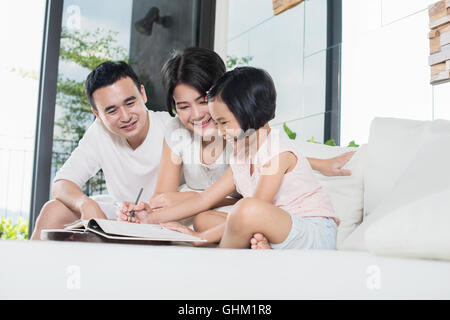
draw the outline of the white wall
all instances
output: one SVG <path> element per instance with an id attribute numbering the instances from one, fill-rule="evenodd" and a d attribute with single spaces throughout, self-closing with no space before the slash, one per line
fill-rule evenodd
<path id="1" fill-rule="evenodd" d="M 313 137 L 318 141 L 323 141 L 325 101 L 326 25 L 326 0 L 307 0 L 291 9 L 276 16 L 273 15 L 272 0 L 228 0 L 227 35 L 216 31 L 216 51 L 220 53 L 224 46 L 223 42 L 226 36 L 226 55 L 240 57 L 252 57 L 250 65 L 267 70 L 273 78 L 277 89 L 277 108 L 276 117 L 271 124 L 277 128 L 285 122 L 297 135 L 297 139 L 307 140 Z M 216 22 L 223 21 L 224 15 L 223 11 L 218 17 L 216 12 Z M 222 2 L 219 7 L 224 8 Z"/>

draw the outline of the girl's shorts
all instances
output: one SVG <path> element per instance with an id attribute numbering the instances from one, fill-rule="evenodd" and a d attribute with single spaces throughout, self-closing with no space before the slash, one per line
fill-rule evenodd
<path id="1" fill-rule="evenodd" d="M 311 249 L 336 250 L 337 224 L 332 218 L 322 217 L 301 217 L 291 214 L 290 214 L 292 221 L 292 227 L 286 239 L 282 243 L 276 244 L 270 243 L 272 249 Z"/>

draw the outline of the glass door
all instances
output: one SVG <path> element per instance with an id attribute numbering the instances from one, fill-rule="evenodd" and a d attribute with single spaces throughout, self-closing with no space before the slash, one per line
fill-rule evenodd
<path id="1" fill-rule="evenodd" d="M 213 43 L 214 15 L 215 1 L 207 0 L 123 0 L 119 1 L 101 0 L 47 0 L 50 5 L 48 12 L 48 37 L 45 41 L 48 50 L 44 60 L 46 64 L 42 92 L 40 126 L 41 131 L 37 141 L 39 147 L 36 154 L 33 192 L 31 225 L 35 221 L 43 205 L 50 197 L 51 182 L 57 171 L 65 162 L 95 118 L 84 93 L 84 82 L 89 72 L 102 62 L 109 60 L 121 60 L 129 62 L 144 84 L 149 101 L 147 107 L 153 110 L 165 110 L 164 95 L 160 75 L 161 66 L 174 49 L 182 49 L 189 46 L 211 47 Z M 103 194 L 107 193 L 102 170 L 82 188 L 87 195 Z"/>
<path id="2" fill-rule="evenodd" d="M 84 87 L 84 82 L 89 72 L 102 62 L 108 60 L 120 60 L 129 61 L 129 50 L 133 0 L 116 1 L 113 6 L 109 0 L 94 1 L 82 0 L 64 0 L 58 70 L 52 156 L 51 180 L 70 155 L 85 132 L 95 118 L 91 111 L 91 107 L 85 96 Z M 93 178 L 84 186 L 84 192 L 89 195 L 101 193 L 105 190 L 103 175 L 100 171 L 97 176 Z"/>
<path id="3" fill-rule="evenodd" d="M 40 66 L 42 49 L 42 37 L 44 25 L 46 0 L 2 0 L 0 4 L 0 40 L 2 44 L 2 50 L 0 50 L 0 86 L 2 94 L 2 102 L 0 106 L 0 118 L 2 122 L 0 129 L 0 238 L 5 239 L 26 237 L 25 227 L 19 230 L 18 226 L 23 226 L 28 222 L 32 177 L 35 130 L 38 99 Z"/>

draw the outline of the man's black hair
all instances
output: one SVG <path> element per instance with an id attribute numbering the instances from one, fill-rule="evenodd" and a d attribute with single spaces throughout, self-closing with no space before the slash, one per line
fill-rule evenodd
<path id="1" fill-rule="evenodd" d="M 85 82 L 86 95 L 92 107 L 97 110 L 93 97 L 93 93 L 97 90 L 104 87 L 111 85 L 120 80 L 127 77 L 131 78 L 135 84 L 139 91 L 140 91 L 141 84 L 136 74 L 132 68 L 126 62 L 122 61 L 106 61 L 95 68 L 88 76 Z"/>
<path id="2" fill-rule="evenodd" d="M 224 74 L 216 83 L 212 89 L 208 92 L 208 100 L 219 99 L 226 104 L 229 109 L 234 115 L 244 131 L 251 129 L 258 130 L 275 117 L 276 101 L 276 92 L 273 80 L 269 74 L 264 70 L 252 67 L 239 67 Z"/>
<path id="3" fill-rule="evenodd" d="M 218 78 L 224 74 L 226 70 L 225 64 L 218 54 L 211 50 L 197 47 L 191 47 L 183 50 L 174 52 L 171 57 L 164 65 L 161 72 L 164 86 L 166 91 L 166 103 L 168 111 L 174 117 L 176 108 L 173 96 L 174 89 L 177 85 L 182 83 L 190 86 L 194 88 L 202 95 L 206 96 L 206 92 L 211 88 Z"/>

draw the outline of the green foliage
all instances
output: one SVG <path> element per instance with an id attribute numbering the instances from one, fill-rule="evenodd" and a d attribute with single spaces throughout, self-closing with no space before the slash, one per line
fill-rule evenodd
<path id="1" fill-rule="evenodd" d="M 356 144 L 354 140 L 353 140 L 349 143 L 348 147 L 353 147 L 357 148 L 361 146 L 357 144 Z"/>
<path id="2" fill-rule="evenodd" d="M 285 123 L 283 124 L 283 128 L 286 133 L 291 140 L 295 140 L 296 136 L 296 133 L 289 129 Z"/>
<path id="3" fill-rule="evenodd" d="M 69 31 L 67 28 L 63 27 L 61 37 L 60 59 L 64 61 L 69 61 L 89 70 L 93 70 L 98 65 L 107 60 L 127 60 L 127 51 L 122 47 L 117 45 L 116 37 L 118 36 L 118 32 L 109 31 L 99 28 L 94 32 Z"/>
<path id="4" fill-rule="evenodd" d="M 28 79 L 38 80 L 38 75 L 37 71 L 33 70 L 31 71 L 25 70 L 22 68 L 17 68 L 19 69 L 13 68 L 12 69 L 11 67 L 10 72 L 15 73 L 21 77 L 21 78 Z"/>
<path id="5" fill-rule="evenodd" d="M 315 141 L 314 137 L 313 137 L 310 139 L 306 141 L 312 143 L 320 144 L 320 142 Z"/>
<path id="6" fill-rule="evenodd" d="M 26 220 L 21 217 L 19 217 L 16 224 L 12 224 L 11 219 L 9 218 L 0 217 L 0 239 L 5 240 L 7 239 L 26 240 L 28 239 L 28 234 L 29 224 Z"/>
<path id="7" fill-rule="evenodd" d="M 245 57 L 237 57 L 233 55 L 234 56 L 227 56 L 226 63 L 227 70 L 230 70 L 236 67 L 243 66 L 248 66 L 251 61 L 252 61 L 253 57 L 249 56 Z"/>
<path id="8" fill-rule="evenodd" d="M 295 140 L 296 136 L 296 133 L 294 132 L 284 123 L 283 126 L 283 128 L 286 133 L 290 139 Z M 330 146 L 336 146 L 334 139 L 329 139 L 331 140 L 327 140 L 324 144 Z M 354 142 L 356 141 L 351 141 L 347 147 L 359 147 L 359 145 Z M 320 142 L 315 141 L 314 137 L 310 137 L 312 138 L 306 141 L 308 142 L 320 144 Z"/>

